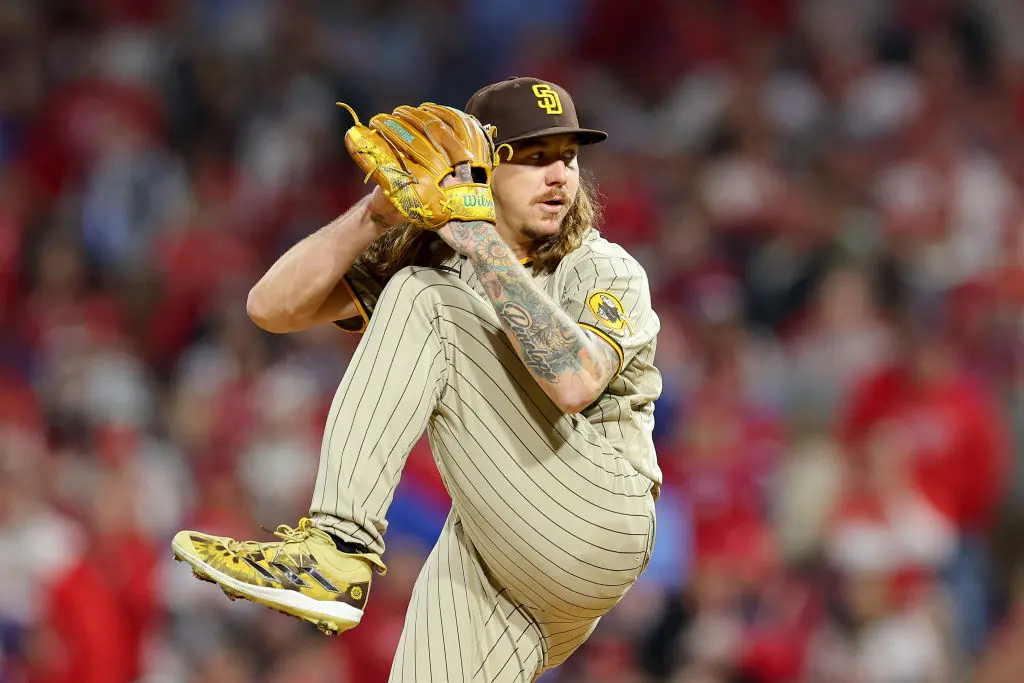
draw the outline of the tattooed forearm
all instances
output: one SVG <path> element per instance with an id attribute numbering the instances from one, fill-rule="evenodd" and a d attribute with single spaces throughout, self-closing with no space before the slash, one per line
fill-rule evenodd
<path id="1" fill-rule="evenodd" d="M 504 329 L 515 345 L 524 363 L 538 380 L 551 384 L 567 384 L 576 379 L 599 392 L 618 366 L 617 357 L 609 345 L 595 340 L 534 284 L 532 279 L 513 253 L 490 224 L 481 222 L 448 224 L 458 249 L 470 258 L 481 284 L 491 301 Z"/>
<path id="2" fill-rule="evenodd" d="M 582 335 L 576 337 L 568 327 L 559 327 L 559 321 L 553 316 L 548 317 L 542 307 L 536 306 L 532 307 L 512 301 L 506 301 L 501 304 L 495 304 L 504 327 L 512 333 L 520 348 L 520 352 L 525 364 L 539 377 L 551 383 L 557 383 L 563 373 L 579 373 L 583 368 L 581 353 L 584 349 Z"/>

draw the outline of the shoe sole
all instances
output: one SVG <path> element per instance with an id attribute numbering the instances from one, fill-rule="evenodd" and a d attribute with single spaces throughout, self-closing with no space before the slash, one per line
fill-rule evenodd
<path id="1" fill-rule="evenodd" d="M 208 565 L 172 542 L 175 560 L 189 564 L 195 578 L 218 585 L 231 601 L 241 598 L 313 624 L 323 633 L 333 636 L 351 629 L 359 624 L 363 611 L 348 604 L 316 600 L 291 590 L 255 586 L 238 580 Z"/>

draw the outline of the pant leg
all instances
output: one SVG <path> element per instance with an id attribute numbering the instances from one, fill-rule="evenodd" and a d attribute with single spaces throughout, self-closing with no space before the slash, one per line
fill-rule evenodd
<path id="1" fill-rule="evenodd" d="M 582 416 L 563 414 L 545 395 L 513 350 L 490 305 L 459 279 L 438 269 L 408 268 L 395 275 L 386 287 L 336 397 L 328 422 L 311 513 L 319 526 L 382 551 L 384 520 L 409 449 L 427 425 L 435 459 L 460 519 L 486 572 L 514 603 L 526 609 L 550 635 L 548 666 L 569 655 L 598 619 L 621 598 L 646 565 L 653 538 L 653 504 L 650 481 L 638 474 Z"/>
<path id="2" fill-rule="evenodd" d="M 524 610 L 509 599 L 505 591 L 491 582 L 471 544 L 454 509 L 417 579 L 390 675 L 390 683 L 428 683 L 435 681 L 449 683 L 527 683 L 532 681 L 542 662 L 542 638 L 537 625 Z"/>
<path id="3" fill-rule="evenodd" d="M 430 297 L 410 268 L 395 275 L 381 294 L 375 310 L 336 393 L 327 418 L 310 515 L 318 526 L 343 538 L 366 545 L 374 552 L 383 553 L 387 511 L 409 452 L 422 434 L 445 386 L 447 371 L 445 348 L 436 328 Z"/>

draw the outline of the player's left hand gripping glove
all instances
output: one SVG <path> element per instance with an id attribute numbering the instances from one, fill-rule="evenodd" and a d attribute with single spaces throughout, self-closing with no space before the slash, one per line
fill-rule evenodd
<path id="1" fill-rule="evenodd" d="M 386 196 L 410 224 L 423 229 L 438 230 L 451 220 L 495 222 L 494 203 L 490 188 L 491 173 L 497 160 L 491 138 L 477 119 L 453 108 L 427 103 L 418 107 L 400 106 L 389 114 L 379 114 L 370 119 L 368 126 L 362 125 L 350 107 L 338 102 L 354 116 L 355 124 L 345 134 L 346 147 L 353 159 L 381 188 Z M 467 161 L 472 168 L 473 181 L 463 180 L 442 186 L 442 181 L 454 171 L 456 165 Z"/>

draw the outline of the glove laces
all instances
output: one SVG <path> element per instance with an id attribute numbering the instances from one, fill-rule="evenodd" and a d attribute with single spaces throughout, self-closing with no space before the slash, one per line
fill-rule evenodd
<path id="1" fill-rule="evenodd" d="M 363 182 L 365 185 L 369 180 L 375 171 L 383 165 L 376 156 L 365 150 L 359 149 L 358 153 L 365 155 L 370 155 L 372 159 L 372 166 L 365 176 Z M 417 183 L 416 177 L 401 167 L 389 167 L 389 170 L 406 178 L 412 183 Z M 340 106 L 347 110 L 353 118 L 356 126 L 364 127 L 355 111 L 348 104 L 341 102 L 336 102 L 336 105 Z M 368 129 L 367 135 L 377 135 L 378 131 L 374 129 Z"/>

